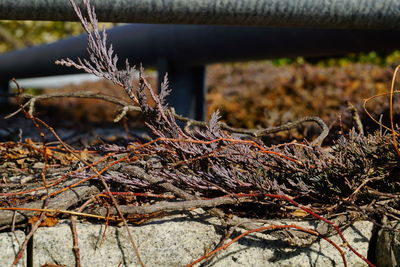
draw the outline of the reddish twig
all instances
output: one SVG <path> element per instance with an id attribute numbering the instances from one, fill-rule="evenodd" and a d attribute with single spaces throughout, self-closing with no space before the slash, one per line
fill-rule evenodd
<path id="1" fill-rule="evenodd" d="M 287 229 L 296 229 L 300 231 L 308 233 L 322 238 L 335 247 L 339 252 L 342 258 L 345 267 L 347 266 L 347 262 L 343 250 L 335 243 L 330 239 L 321 235 L 317 232 L 313 230 L 308 229 L 295 225 L 291 224 L 293 225 L 271 225 L 258 228 L 247 231 L 243 233 L 226 244 L 221 246 L 214 250 L 208 253 L 191 263 L 185 266 L 187 267 L 191 267 L 218 252 L 227 248 L 231 245 L 236 242 L 240 239 L 252 233 L 256 232 L 260 232 L 268 230 Z"/>
<path id="2" fill-rule="evenodd" d="M 20 247 L 19 251 L 15 259 L 12 264 L 13 266 L 18 264 L 18 263 L 22 256 L 27 246 L 29 241 L 40 225 L 46 217 L 44 212 L 41 212 L 41 213 L 38 220 L 33 224 L 30 231 L 28 235 L 27 234 L 23 243 Z M 44 206 L 46 206 L 47 202 L 46 200 Z"/>
<path id="3" fill-rule="evenodd" d="M 91 218 L 104 220 L 111 219 L 116 220 L 114 221 L 119 221 L 119 220 L 113 217 L 111 218 L 106 218 L 105 216 L 101 216 L 92 214 L 76 212 L 72 211 L 56 209 L 51 209 L 45 208 L 47 209 L 41 208 L 30 208 L 10 207 L 0 207 L 0 210 L 22 211 L 30 211 L 39 212 L 58 213 L 73 215 L 78 216 Z"/>
<path id="4" fill-rule="evenodd" d="M 381 127 L 389 131 L 391 131 L 391 128 L 383 124 L 375 118 L 372 115 L 368 110 L 366 106 L 368 102 L 369 103 L 372 100 L 379 97 L 386 96 L 390 95 L 390 93 L 383 93 L 375 95 L 374 95 L 363 100 L 363 108 L 366 113 L 371 119 L 372 121 Z M 393 95 L 395 93 L 400 93 L 400 90 L 396 90 L 392 91 Z M 396 136 L 400 134 L 396 132 Z"/>
<path id="5" fill-rule="evenodd" d="M 52 187 L 57 185 L 68 178 L 69 177 L 86 169 L 90 167 L 86 165 L 76 170 L 69 172 L 50 184 L 48 184 L 48 187 Z M 33 188 L 31 189 L 18 192 L 8 193 L 0 193 L 0 196 L 14 196 L 21 195 L 41 190 L 46 189 L 43 185 L 42 187 Z M 91 164 L 95 165 L 116 154 L 114 153 L 110 153 L 101 158 L 93 163 Z M 52 194 L 49 196 L 53 196 Z"/>
<path id="6" fill-rule="evenodd" d="M 262 196 L 271 198 L 280 199 L 284 200 L 303 210 L 314 217 L 332 226 L 338 234 L 342 241 L 344 245 L 348 247 L 352 252 L 364 261 L 370 266 L 375 266 L 374 264 L 370 262 L 367 258 L 362 255 L 352 247 L 344 236 L 343 233 L 337 225 L 331 221 L 317 214 L 310 209 L 303 206 L 291 198 L 285 195 L 274 194 L 254 193 L 248 194 L 244 194 L 240 193 L 242 194 L 235 194 L 224 196 L 227 197 L 233 197 L 231 196 L 240 197 L 253 197 Z"/>
<path id="7" fill-rule="evenodd" d="M 351 246 L 346 239 L 343 234 L 343 233 L 337 225 L 331 221 L 317 214 L 311 210 L 301 205 L 300 204 L 289 197 L 284 195 L 270 194 L 264 194 L 264 196 L 278 199 L 282 199 L 287 201 L 291 203 L 297 207 L 303 210 L 311 215 L 316 218 L 330 225 L 335 229 L 342 241 L 344 245 L 348 247 L 351 251 L 365 262 L 370 266 L 375 266 L 374 264 L 370 262 L 367 258 L 362 255 Z"/>
<path id="8" fill-rule="evenodd" d="M 396 77 L 398 72 L 400 68 L 400 65 L 398 65 L 395 70 L 393 76 L 390 90 L 389 99 L 389 105 L 390 121 L 392 137 L 393 145 L 398 156 L 400 157 L 400 151 L 398 147 L 398 143 L 397 138 L 398 133 L 396 132 L 394 123 L 393 106 L 393 100 L 395 83 Z"/>
<path id="9" fill-rule="evenodd" d="M 79 185 L 83 183 L 92 179 L 100 177 L 100 175 L 106 171 L 111 167 L 125 160 L 129 159 L 129 156 L 127 156 L 112 162 L 102 169 L 98 171 L 97 168 L 95 174 L 92 175 L 86 178 L 82 179 L 75 183 L 50 194 L 50 196 L 53 196 L 63 192 Z"/>
<path id="10" fill-rule="evenodd" d="M 80 254 L 79 242 L 77 230 L 76 225 L 77 217 L 74 215 L 72 215 L 71 218 L 71 230 L 73 238 L 73 248 L 75 259 L 75 266 L 77 267 L 81 267 Z"/>
<path id="11" fill-rule="evenodd" d="M 281 153 L 273 151 L 268 150 L 259 144 L 254 141 L 250 140 L 244 140 L 225 138 L 219 138 L 212 140 L 207 140 L 209 141 L 204 140 L 186 139 L 178 139 L 170 138 L 160 137 L 146 143 L 130 149 L 133 151 L 148 146 L 157 142 L 179 142 L 188 143 L 207 144 L 207 145 L 223 141 L 238 144 L 247 144 L 252 146 L 258 148 L 261 153 L 276 155 L 277 156 L 293 162 L 299 165 L 303 166 L 304 164 L 300 161 L 296 159 L 292 158 L 289 157 Z"/>
<path id="12" fill-rule="evenodd" d="M 159 198 L 170 199 L 174 199 L 177 197 L 173 195 L 162 194 L 144 193 L 126 192 L 111 192 L 112 195 L 121 196 L 133 196 L 150 197 Z"/>

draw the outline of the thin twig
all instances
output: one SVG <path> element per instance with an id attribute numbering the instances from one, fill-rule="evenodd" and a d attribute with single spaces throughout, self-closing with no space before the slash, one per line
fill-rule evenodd
<path id="1" fill-rule="evenodd" d="M 33 224 L 29 233 L 29 234 L 25 236 L 25 239 L 23 243 L 20 247 L 19 251 L 15 259 L 12 264 L 13 266 L 18 264 L 18 263 L 22 256 L 26 248 L 29 241 L 40 225 L 46 217 L 44 212 L 41 212 L 41 213 L 37 221 Z M 43 206 L 47 206 L 48 202 L 49 201 L 45 201 L 43 205 Z"/>
<path id="2" fill-rule="evenodd" d="M 197 208 L 211 208 L 216 207 L 221 205 L 234 204 L 239 204 L 245 202 L 250 202 L 255 201 L 251 198 L 247 197 L 237 198 L 232 198 L 222 197 L 220 198 L 206 199 L 178 201 L 171 202 L 165 201 L 150 205 L 146 206 L 136 206 L 120 205 L 121 212 L 124 214 L 148 214 L 163 211 L 170 211 L 187 210 Z M 108 213 L 112 215 L 116 215 L 117 213 L 116 209 L 112 207 L 110 209 L 103 207 L 98 207 L 100 208 L 89 209 L 90 213 L 100 215 L 105 217 Z"/>
<path id="3" fill-rule="evenodd" d="M 393 76 L 390 89 L 389 100 L 389 112 L 392 137 L 392 139 L 393 145 L 398 156 L 400 157 L 400 151 L 398 147 L 398 142 L 397 137 L 398 133 L 395 128 L 394 118 L 393 109 L 393 102 L 395 83 L 398 71 L 400 70 L 400 65 L 398 65 L 395 70 Z"/>
<path id="4" fill-rule="evenodd" d="M 347 102 L 348 108 L 349 108 L 351 112 L 357 128 L 359 133 L 362 135 L 364 135 L 364 130 L 363 125 L 361 121 L 359 113 L 355 106 L 349 101 Z"/>
<path id="5" fill-rule="evenodd" d="M 58 209 L 65 210 L 79 202 L 93 195 L 100 193 L 99 189 L 93 185 L 88 186 L 84 186 L 76 187 L 71 190 L 66 191 L 54 197 L 49 199 L 49 202 L 47 208 L 52 209 Z M 39 200 L 30 203 L 19 206 L 19 210 L 15 216 L 15 222 L 18 223 L 35 214 L 35 212 L 28 210 L 31 209 L 39 208 L 43 207 L 43 200 Z M 0 225 L 8 225 L 13 222 L 14 212 L 9 210 L 13 210 L 8 208 L 0 208 Z"/>
<path id="6" fill-rule="evenodd" d="M 72 215 L 71 218 L 71 230 L 73 238 L 73 248 L 75 259 L 75 266 L 77 267 L 81 267 L 80 254 L 79 242 L 77 230 L 76 225 L 77 220 L 77 216 L 76 215 Z"/>
<path id="7" fill-rule="evenodd" d="M 138 261 L 141 266 L 143 267 L 144 265 L 139 252 L 138 247 L 128 226 L 128 224 L 122 213 L 119 208 L 119 205 L 115 198 L 112 195 L 108 185 L 107 184 L 101 174 L 96 168 L 93 164 L 91 164 L 85 160 L 60 138 L 54 130 L 54 129 L 41 120 L 37 118 L 35 119 L 39 122 L 50 131 L 53 135 L 60 143 L 64 148 L 76 158 L 86 165 L 93 171 L 100 180 L 101 183 L 105 189 L 107 193 L 109 193 L 112 201 L 119 214 L 127 232 L 135 253 Z"/>
<path id="8" fill-rule="evenodd" d="M 270 226 L 266 226 L 255 229 L 250 230 L 243 233 L 226 244 L 221 246 L 214 250 L 208 253 L 191 263 L 185 266 L 186 267 L 191 267 L 207 258 L 216 253 L 227 248 L 231 245 L 236 242 L 240 239 L 252 233 L 256 232 L 260 232 L 268 230 L 285 229 L 294 229 L 311 234 L 316 236 L 321 237 L 335 247 L 339 252 L 342 258 L 344 266 L 346 267 L 347 266 L 347 262 L 343 250 L 335 243 L 330 239 L 326 237 L 322 236 L 317 232 L 313 230 L 308 229 L 295 225 L 268 225 Z"/>
<path id="9" fill-rule="evenodd" d="M 244 134 L 256 137 L 260 137 L 292 129 L 306 122 L 313 122 L 318 124 L 322 130 L 319 136 L 311 142 L 311 146 L 320 146 L 329 133 L 329 128 L 321 118 L 313 116 L 308 116 L 299 119 L 293 122 L 291 122 L 275 127 L 260 129 L 245 129 L 232 127 L 223 122 L 218 122 L 219 127 L 224 130 L 233 133 L 237 133 Z M 20 97 L 29 99 L 31 99 L 24 104 L 25 107 L 30 105 L 38 100 L 69 97 L 70 98 L 87 98 L 103 100 L 123 107 L 124 112 L 130 111 L 141 112 L 140 107 L 132 105 L 124 101 L 113 96 L 106 95 L 92 92 L 83 91 L 81 92 L 60 93 L 44 94 L 37 96 L 26 94 L 19 95 Z M 191 125 L 205 127 L 207 126 L 207 122 L 199 121 L 188 118 L 175 113 L 174 109 L 170 109 L 171 114 L 177 119 L 186 122 Z M 20 109 L 4 117 L 7 119 L 10 118 L 22 110 Z M 117 118 L 122 118 L 119 114 Z M 150 86 L 147 82 L 146 86 Z"/>

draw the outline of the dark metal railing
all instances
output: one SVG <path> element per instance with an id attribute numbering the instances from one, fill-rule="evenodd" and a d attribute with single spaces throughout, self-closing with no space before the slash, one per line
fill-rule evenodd
<path id="1" fill-rule="evenodd" d="M 375 50 L 391 50 L 399 48 L 400 36 L 398 31 L 300 29 L 253 27 L 213 26 L 179 25 L 163 25 L 136 24 L 116 27 L 108 30 L 109 42 L 113 44 L 116 51 L 121 59 L 128 58 L 131 63 L 157 68 L 161 78 L 168 71 L 173 93 L 168 100 L 175 107 L 178 113 L 200 119 L 204 116 L 205 72 L 204 65 L 216 62 L 239 61 L 261 59 L 269 59 L 283 57 L 336 55 L 351 52 L 359 52 Z M 13 77 L 18 78 L 36 77 L 76 73 L 80 70 L 55 65 L 54 61 L 63 58 L 87 57 L 86 46 L 86 36 L 82 35 L 53 43 L 10 52 L 0 56 L 0 84 Z"/>
<path id="2" fill-rule="evenodd" d="M 168 71 L 173 93 L 168 100 L 180 114 L 200 119 L 204 117 L 205 65 L 210 63 L 217 62 L 303 56 L 323 56 L 375 50 L 380 51 L 398 49 L 400 41 L 400 0 L 394 0 L 219 0 L 115 0 L 109 1 L 91 0 L 100 21 L 183 24 L 231 25 L 224 26 L 172 25 L 138 24 L 117 27 L 108 31 L 109 38 L 120 58 L 129 58 L 129 62 L 157 68 L 161 78 Z M 50 44 L 20 50 L 0 55 L 0 90 L 8 91 L 7 82 L 11 77 L 22 78 L 65 74 L 78 72 L 77 70 L 53 65 L 55 60 L 65 58 L 86 57 L 86 36 L 78 36 Z M 0 0 L 0 19 L 63 20 L 78 20 L 68 0 Z M 268 27 L 244 27 L 242 26 L 270 26 Z"/>
<path id="3" fill-rule="evenodd" d="M 128 0 L 91 0 L 101 21 L 138 23 L 190 24 L 221 25 L 299 27 L 322 28 L 365 29 L 400 29 L 400 1 L 396 0 L 140 0 L 136 1 Z M 41 20 L 78 20 L 67 0 L 0 0 L 0 19 Z"/>

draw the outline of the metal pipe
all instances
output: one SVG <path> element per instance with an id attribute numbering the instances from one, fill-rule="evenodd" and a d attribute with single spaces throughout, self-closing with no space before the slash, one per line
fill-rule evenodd
<path id="1" fill-rule="evenodd" d="M 269 0 L 141 0 L 137 1 L 127 0 L 91 0 L 101 21 L 137 23 L 184 24 L 229 25 L 264 26 L 326 28 L 362 29 L 400 29 L 400 1 L 396 0 Z M 21 0 L 0 0 L 0 19 L 17 20 L 64 20 L 75 21 L 77 18 L 67 0 L 37 0 L 33 1 Z"/>
<path id="2" fill-rule="evenodd" d="M 165 59 L 169 62 L 187 65 L 203 65 L 217 62 L 238 61 L 274 58 L 303 56 L 307 57 L 316 56 L 334 55 L 352 52 L 364 52 L 374 50 L 378 51 L 399 49 L 400 45 L 400 35 L 398 31 L 348 30 L 332 30 L 249 27 L 211 26 L 179 25 L 161 25 L 138 24 L 116 27 L 108 31 L 109 41 L 113 46 L 120 59 L 128 58 L 132 64 L 143 63 L 145 67 L 156 67 L 160 59 Z M 54 61 L 63 58 L 87 57 L 86 46 L 86 36 L 82 35 L 53 43 L 10 52 L 0 56 L 0 79 L 38 77 L 80 72 L 75 69 L 55 65 Z"/>
<path id="3" fill-rule="evenodd" d="M 167 103 L 174 108 L 176 113 L 191 118 L 198 120 L 204 120 L 206 117 L 206 105 L 205 100 L 207 91 L 206 82 L 206 66 L 191 66 L 173 63 L 163 59 L 158 62 L 158 82 L 159 86 L 163 82 L 165 74 L 168 74 L 168 79 L 172 92 L 167 98 Z"/>

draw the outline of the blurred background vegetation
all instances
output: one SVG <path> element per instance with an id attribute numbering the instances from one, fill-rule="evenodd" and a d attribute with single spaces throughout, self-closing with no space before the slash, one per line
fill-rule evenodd
<path id="1" fill-rule="evenodd" d="M 365 64 L 369 63 L 371 64 L 383 66 L 388 65 L 396 65 L 400 63 L 400 51 L 382 52 L 378 52 L 372 51 L 367 53 L 351 53 L 344 55 L 340 55 L 332 57 L 326 57 L 306 58 L 298 57 L 293 59 L 291 58 L 282 58 L 276 59 L 272 61 L 275 66 L 282 66 L 295 63 L 300 64 L 304 63 L 315 64 L 321 66 L 346 66 L 351 63 L 356 63 Z"/>
<path id="2" fill-rule="evenodd" d="M 53 42 L 66 37 L 78 35 L 84 32 L 79 22 L 42 21 L 4 21 L 0 21 L 0 53 L 2 53 L 13 50 L 41 44 Z M 101 27 L 103 26 L 107 28 L 113 27 L 117 23 L 100 23 Z"/>

